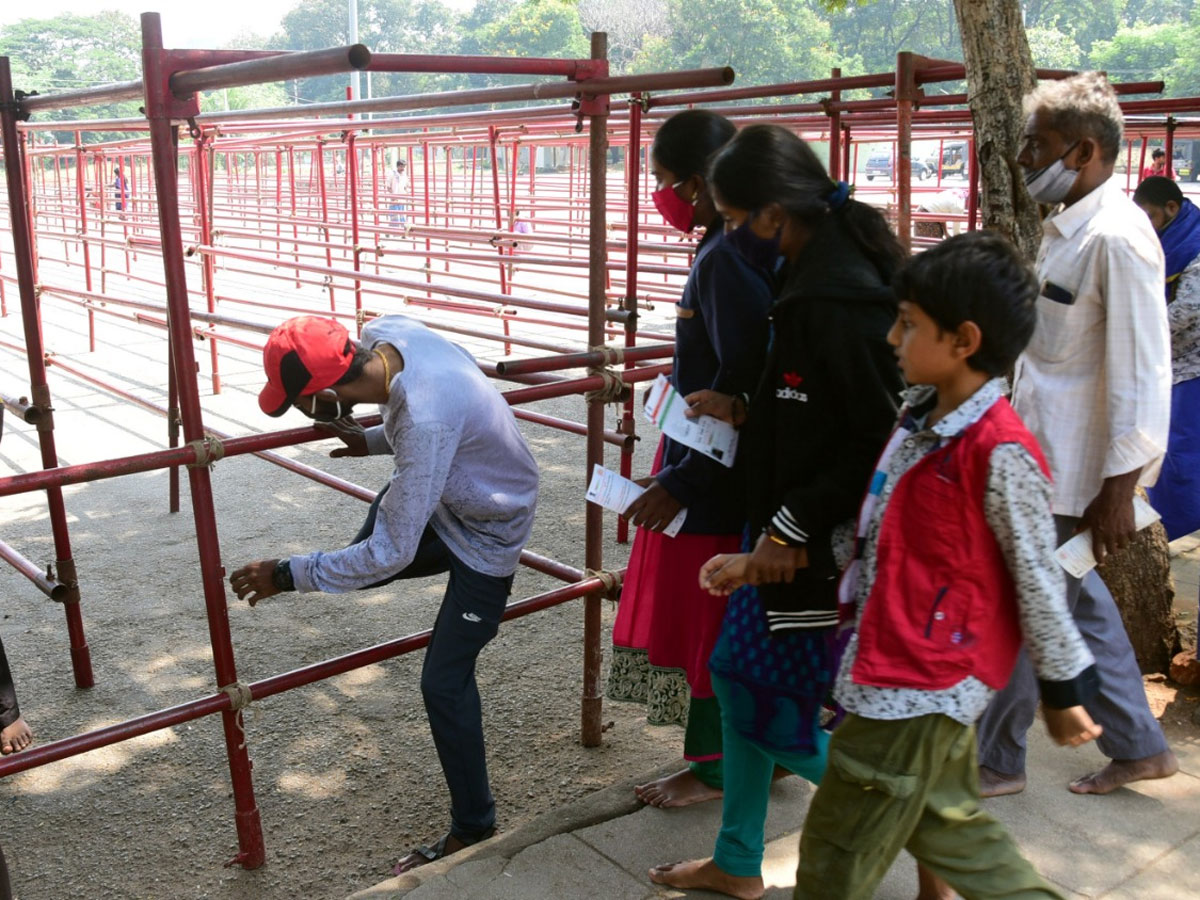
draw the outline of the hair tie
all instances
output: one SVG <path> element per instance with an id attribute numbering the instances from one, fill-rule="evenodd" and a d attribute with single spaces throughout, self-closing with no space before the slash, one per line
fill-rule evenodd
<path id="1" fill-rule="evenodd" d="M 836 210 L 842 207 L 855 189 L 845 181 L 837 181 L 833 189 L 827 199 L 831 210 Z"/>

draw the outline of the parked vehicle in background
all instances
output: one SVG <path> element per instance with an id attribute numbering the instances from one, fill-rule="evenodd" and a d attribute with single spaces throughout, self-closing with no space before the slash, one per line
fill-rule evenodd
<path id="1" fill-rule="evenodd" d="M 864 171 L 867 180 L 871 181 L 877 176 L 890 180 L 893 179 L 893 156 L 891 151 L 878 151 L 871 154 L 868 158 Z M 928 162 L 912 156 L 911 161 L 911 175 L 913 179 L 923 180 L 933 174 Z"/>
<path id="2" fill-rule="evenodd" d="M 956 141 L 945 143 L 941 149 L 940 169 L 942 178 L 955 176 L 966 178 L 968 173 L 966 162 L 968 155 L 968 146 L 966 142 Z M 939 167 L 939 160 L 936 152 L 927 159 L 926 164 L 933 175 L 937 174 Z"/>

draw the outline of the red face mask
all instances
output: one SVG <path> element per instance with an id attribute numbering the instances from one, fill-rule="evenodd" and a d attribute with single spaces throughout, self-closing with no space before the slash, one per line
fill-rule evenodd
<path id="1" fill-rule="evenodd" d="M 685 233 L 689 233 L 694 227 L 694 216 L 695 210 L 693 205 L 679 197 L 675 189 L 682 181 L 652 193 L 651 198 L 656 208 L 663 217 L 667 224 Z"/>

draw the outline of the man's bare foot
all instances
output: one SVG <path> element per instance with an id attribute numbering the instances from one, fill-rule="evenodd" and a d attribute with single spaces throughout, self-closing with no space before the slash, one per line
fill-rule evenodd
<path id="1" fill-rule="evenodd" d="M 494 828 L 474 842 L 469 844 L 448 833 L 431 846 L 418 847 L 399 860 L 392 870 L 393 875 L 399 875 L 426 864 L 453 854 L 484 840 L 492 836 L 495 832 Z"/>
<path id="2" fill-rule="evenodd" d="M 649 877 L 652 882 L 683 889 L 694 889 L 714 891 L 742 900 L 758 900 L 765 894 L 765 887 L 761 876 L 747 877 L 730 875 L 718 867 L 711 858 L 659 865 L 649 870 Z"/>
<path id="3" fill-rule="evenodd" d="M 32 744 L 34 737 L 30 727 L 21 716 L 14 722 L 0 731 L 0 754 L 6 755 L 21 751 Z"/>
<path id="4" fill-rule="evenodd" d="M 1165 778 L 1175 774 L 1179 768 L 1178 761 L 1172 751 L 1166 750 L 1161 753 L 1135 760 L 1111 760 L 1104 769 L 1084 776 L 1072 782 L 1069 786 L 1069 790 L 1078 794 L 1106 794 L 1129 783 L 1137 781 Z"/>
<path id="5" fill-rule="evenodd" d="M 671 775 L 634 787 L 635 794 L 643 803 L 660 808 L 682 807 L 722 797 L 722 789 L 711 787 L 698 779 L 690 770 L 685 769 Z"/>
<path id="6" fill-rule="evenodd" d="M 980 764 L 979 769 L 980 797 L 987 798 L 1020 793 L 1026 788 L 1026 777 L 1023 773 L 1017 774 L 1010 774 L 1002 773 Z"/>
<path id="7" fill-rule="evenodd" d="M 939 878 L 919 862 L 917 868 L 919 891 L 916 900 L 956 900 L 958 893 L 948 884 Z"/>

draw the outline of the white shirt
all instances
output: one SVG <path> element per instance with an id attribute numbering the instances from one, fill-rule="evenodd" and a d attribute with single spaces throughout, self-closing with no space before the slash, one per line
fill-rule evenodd
<path id="1" fill-rule="evenodd" d="M 386 191 L 390 194 L 397 195 L 409 193 L 409 189 L 410 183 L 406 172 L 403 172 L 397 169 L 393 169 L 388 172 L 386 182 Z"/>
<path id="2" fill-rule="evenodd" d="M 1053 511 L 1059 515 L 1080 516 L 1098 493 L 1103 480 L 1141 468 L 1140 485 L 1154 484 L 1166 449 L 1170 412 L 1171 366 L 1166 307 L 1163 301 L 1164 261 L 1161 245 L 1148 219 L 1125 194 L 1115 178 L 1045 220 L 1036 268 L 1042 292 L 1037 301 L 1037 324 L 1030 344 L 1017 362 L 1013 386 L 1013 406 L 1042 446 L 1054 479 Z"/>

